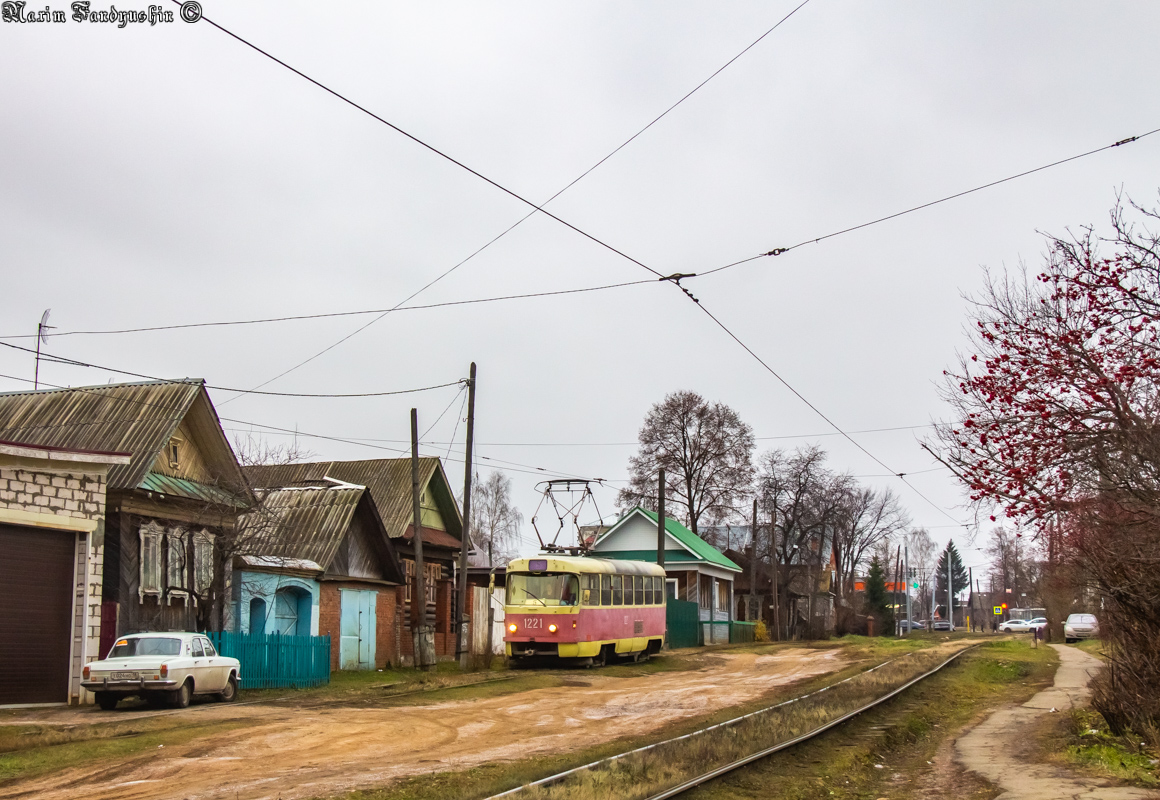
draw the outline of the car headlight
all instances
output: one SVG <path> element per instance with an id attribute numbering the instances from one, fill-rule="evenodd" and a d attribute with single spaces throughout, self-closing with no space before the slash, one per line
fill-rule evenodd
<path id="1" fill-rule="evenodd" d="M 510 623 L 508 627 L 509 632 L 514 633 L 517 631 L 517 625 L 514 623 Z"/>
<path id="2" fill-rule="evenodd" d="M 554 633 L 557 631 L 557 625 L 553 623 L 548 626 L 548 628 L 549 632 Z"/>

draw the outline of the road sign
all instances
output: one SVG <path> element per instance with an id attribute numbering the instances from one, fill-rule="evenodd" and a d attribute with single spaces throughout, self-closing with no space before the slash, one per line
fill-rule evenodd
<path id="1" fill-rule="evenodd" d="M 1002 606 L 994 606 L 993 609 L 993 614 L 996 615 L 1002 615 L 1003 611 L 1003 610 Z"/>

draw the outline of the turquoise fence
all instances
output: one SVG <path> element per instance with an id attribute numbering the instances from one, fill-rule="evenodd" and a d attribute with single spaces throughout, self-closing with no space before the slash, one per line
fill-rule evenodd
<path id="1" fill-rule="evenodd" d="M 330 636 L 291 636 L 276 634 L 248 634 L 228 632 L 212 632 L 206 634 L 220 654 L 239 659 L 241 676 L 240 689 L 306 687 L 322 685 L 330 682 Z"/>
<path id="2" fill-rule="evenodd" d="M 750 643 L 755 641 L 755 636 L 756 622 L 750 622 L 730 621 L 729 638 L 730 643 Z"/>

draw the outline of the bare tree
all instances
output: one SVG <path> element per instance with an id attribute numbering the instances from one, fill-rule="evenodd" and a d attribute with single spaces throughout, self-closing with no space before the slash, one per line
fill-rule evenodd
<path id="1" fill-rule="evenodd" d="M 930 603 L 933 586 L 934 571 L 937 563 L 938 548 L 934 540 L 925 528 L 916 528 L 909 531 L 906 536 L 906 543 L 910 565 L 916 572 L 916 579 L 919 585 L 917 598 L 918 604 L 915 614 L 918 618 L 929 619 L 934 615 Z"/>
<path id="2" fill-rule="evenodd" d="M 511 480 L 500 472 L 492 471 L 485 481 L 476 473 L 472 485 L 472 502 L 470 530 L 471 543 L 477 553 L 472 560 L 472 564 L 485 565 L 489 564 L 488 553 L 489 547 L 496 562 L 504 564 L 517 554 L 520 543 L 520 531 L 523 521 L 522 513 L 513 505 L 511 494 Z"/>
<path id="3" fill-rule="evenodd" d="M 733 409 L 721 403 L 710 404 L 696 392 L 681 391 L 670 394 L 651 408 L 639 433 L 639 450 L 629 461 L 630 485 L 618 493 L 617 503 L 622 510 L 639 505 L 655 511 L 659 468 L 666 469 L 666 508 L 674 510 L 683 509 L 684 521 L 693 532 L 699 534 L 702 523 L 715 524 L 725 520 L 735 512 L 742 497 L 748 494 L 753 476 L 752 456 L 755 446 L 752 430 Z"/>
<path id="4" fill-rule="evenodd" d="M 843 499 L 833 527 L 833 559 L 835 567 L 835 591 L 840 609 L 849 609 L 854 590 L 854 579 L 859 569 L 868 564 L 870 556 L 885 544 L 888 552 L 893 539 L 909 525 L 909 516 L 901 506 L 897 497 L 890 489 L 879 490 L 852 485 L 852 480 L 843 486 Z M 845 619 L 847 615 L 839 611 L 837 620 L 838 634 L 846 633 L 849 620 Z M 887 551 L 881 561 L 885 569 L 895 563 Z M 887 569 L 888 580 L 894 581 L 893 569 Z"/>
<path id="5" fill-rule="evenodd" d="M 308 461 L 317 456 L 315 453 L 304 448 L 295 436 L 288 444 L 272 444 L 268 439 L 247 433 L 235 435 L 233 443 L 237 461 L 241 467 L 267 465 L 283 465 Z"/>

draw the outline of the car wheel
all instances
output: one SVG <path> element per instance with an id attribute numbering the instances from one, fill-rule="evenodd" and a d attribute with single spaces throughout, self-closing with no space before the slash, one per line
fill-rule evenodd
<path id="1" fill-rule="evenodd" d="M 171 696 L 171 703 L 174 708 L 187 708 L 192 698 L 192 684 L 187 680 L 181 687 L 173 692 Z"/>
<path id="2" fill-rule="evenodd" d="M 1070 644 L 1077 642 L 1078 640 L 1074 638 L 1066 638 L 1065 636 L 1065 643 Z"/>
<path id="3" fill-rule="evenodd" d="M 95 695 L 96 704 L 103 710 L 108 711 L 114 710 L 118 703 L 119 699 L 117 695 L 107 692 L 97 692 Z"/>
<path id="4" fill-rule="evenodd" d="M 225 687 L 218 695 L 219 700 L 226 703 L 234 701 L 237 696 L 238 683 L 235 675 L 231 674 Z"/>

